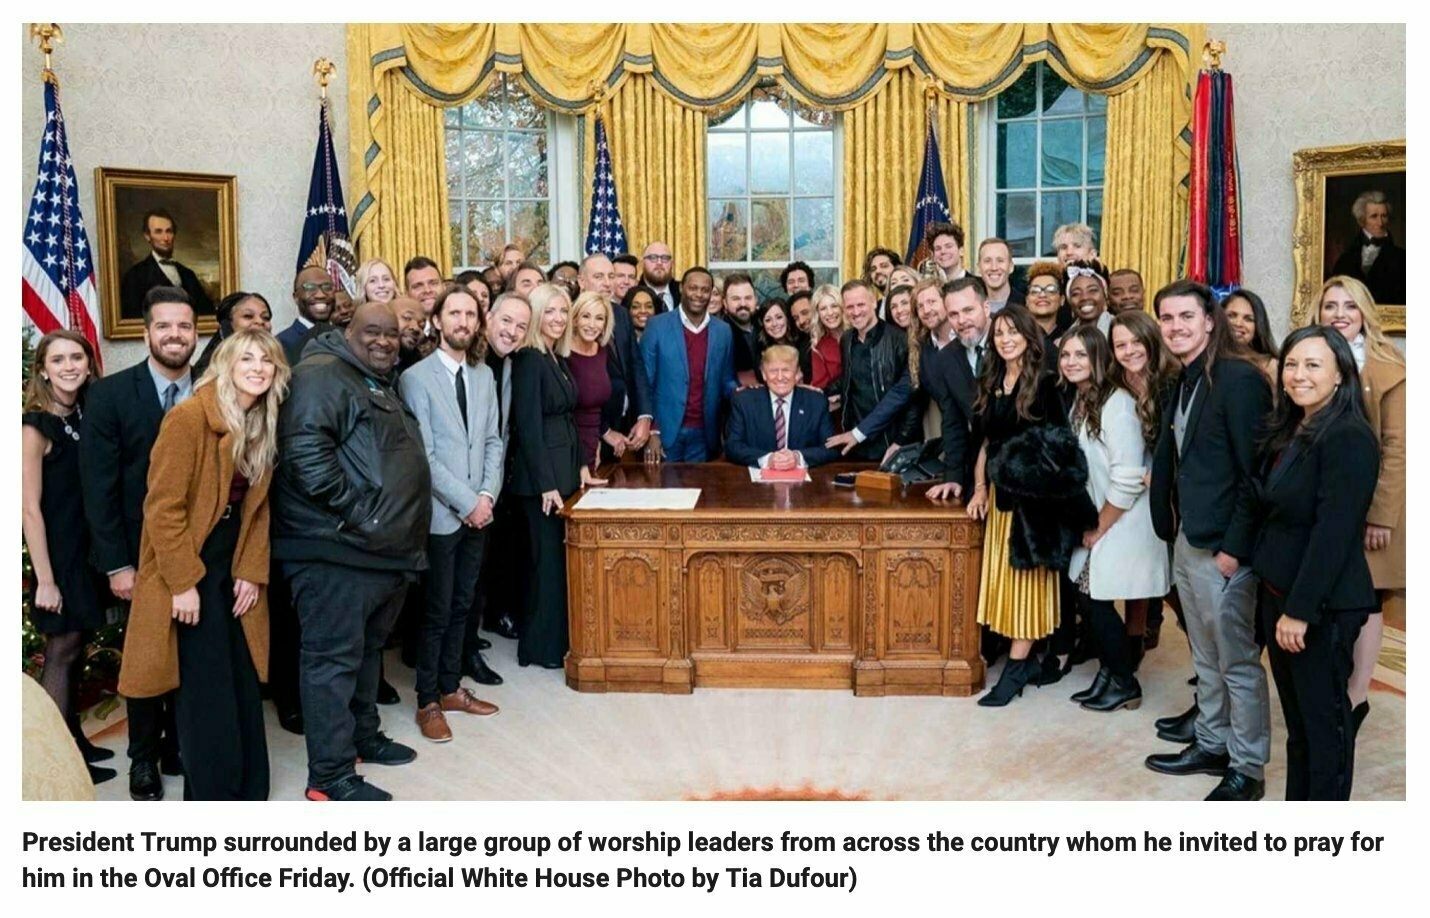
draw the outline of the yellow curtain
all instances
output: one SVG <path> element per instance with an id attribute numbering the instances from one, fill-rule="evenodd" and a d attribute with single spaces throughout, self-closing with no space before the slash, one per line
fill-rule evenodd
<path id="1" fill-rule="evenodd" d="M 911 70 L 897 71 L 877 93 L 845 113 L 842 162 L 844 175 L 842 277 L 849 278 L 861 276 L 865 252 L 877 246 L 888 246 L 903 254 L 908 235 L 911 208 L 921 175 L 926 128 L 925 81 Z M 948 187 L 950 211 L 967 229 L 968 170 L 965 166 L 969 106 L 939 95 L 934 106 L 942 170 Z"/>
<path id="2" fill-rule="evenodd" d="M 601 106 L 611 151 L 616 187 L 629 250 L 638 254 L 651 241 L 665 241 L 670 247 L 677 269 L 707 262 L 705 151 L 706 115 L 678 104 L 658 91 L 650 76 L 631 76 Z M 594 117 L 586 118 L 584 162 L 594 163 Z"/>
<path id="3" fill-rule="evenodd" d="M 1185 83 L 1184 66 L 1171 55 L 1162 55 L 1147 78 L 1128 91 L 1111 97 L 1108 102 L 1105 196 L 1100 253 L 1109 266 L 1136 266 L 1142 272 L 1145 290 L 1154 291 L 1180 276 L 1182 247 L 1185 238 L 1188 212 L 1188 191 L 1184 180 L 1188 174 L 1190 149 L 1182 133 L 1188 122 L 1190 102 L 1183 93 Z"/>

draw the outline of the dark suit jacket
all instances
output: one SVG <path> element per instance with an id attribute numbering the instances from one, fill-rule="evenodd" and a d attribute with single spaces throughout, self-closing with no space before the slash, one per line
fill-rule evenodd
<path id="1" fill-rule="evenodd" d="M 137 317 L 142 314 L 144 297 L 151 288 L 158 286 L 172 286 L 171 282 L 151 255 L 146 257 L 126 271 L 121 282 L 121 307 L 123 315 Z M 197 316 L 213 316 L 215 312 L 214 304 L 192 270 L 175 261 L 174 266 L 180 277 L 180 285 L 189 297 Z"/>
<path id="2" fill-rule="evenodd" d="M 512 354 L 510 435 L 513 460 L 511 493 L 522 496 L 537 496 L 554 489 L 566 498 L 579 488 L 581 457 L 574 412 L 577 402 L 576 386 L 562 358 L 530 348 L 524 348 Z"/>
<path id="3" fill-rule="evenodd" d="M 1365 523 L 1379 474 L 1379 445 L 1369 426 L 1359 418 L 1342 416 L 1311 445 L 1297 439 L 1283 451 L 1279 462 L 1266 464 L 1258 481 L 1258 515 L 1261 526 L 1251 564 L 1258 575 L 1285 598 L 1286 615 L 1315 624 L 1324 612 L 1375 608 L 1376 595 L 1363 548 Z"/>
<path id="4" fill-rule="evenodd" d="M 1407 293 L 1406 266 L 1406 251 L 1388 240 L 1367 273 L 1361 270 L 1362 245 L 1366 237 L 1363 233 L 1359 233 L 1337 260 L 1332 274 L 1353 277 L 1365 283 L 1376 303 L 1384 305 L 1405 305 Z"/>
<path id="5" fill-rule="evenodd" d="M 666 309 L 663 298 L 657 293 L 654 298 L 656 314 L 672 311 L 680 306 L 681 299 L 678 279 L 672 277 L 668 285 L 668 289 L 673 301 L 673 309 Z M 649 284 L 642 273 L 637 284 L 646 286 L 654 292 L 655 288 Z"/>
<path id="6" fill-rule="evenodd" d="M 616 303 L 612 310 L 615 317 L 613 336 L 611 340 L 612 349 L 617 354 L 622 384 L 622 394 L 628 401 L 617 422 L 613 424 L 622 433 L 626 433 L 639 417 L 654 415 L 648 377 L 645 370 L 643 356 L 637 342 L 633 323 L 626 308 Z"/>
<path id="7" fill-rule="evenodd" d="M 103 574 L 129 566 L 137 568 L 150 457 L 164 415 L 146 359 L 133 367 L 94 382 L 86 397 L 84 435 L 80 444 L 80 472 L 86 516 L 91 531 L 93 564 Z"/>
<path id="8" fill-rule="evenodd" d="M 760 458 L 776 449 L 774 422 L 769 390 L 765 388 L 744 389 L 732 396 L 729 428 L 725 446 L 726 457 L 734 463 L 747 466 L 758 466 Z M 802 454 L 806 468 L 813 468 L 839 458 L 839 451 L 826 448 L 823 443 L 834 433 L 826 398 L 820 393 L 796 386 L 786 406 L 788 447 Z"/>
<path id="9" fill-rule="evenodd" d="M 1271 406 L 1270 386 L 1260 369 L 1248 361 L 1224 358 L 1217 361 L 1208 375 L 1204 373 L 1190 409 L 1183 446 L 1178 451 L 1174 431 L 1176 405 L 1180 387 L 1172 387 L 1162 411 L 1162 430 L 1153 461 L 1150 507 L 1157 536 L 1170 543 L 1175 540 L 1178 524 L 1192 546 L 1212 552 L 1223 551 L 1246 563 L 1252 558 L 1255 534 L 1254 504 L 1255 442 Z"/>
<path id="10" fill-rule="evenodd" d="M 295 367 L 300 360 L 303 349 L 310 338 L 310 335 L 328 328 L 325 323 L 318 323 L 310 328 L 295 318 L 292 324 L 286 328 L 276 333 L 276 337 L 282 347 L 290 367 Z"/>

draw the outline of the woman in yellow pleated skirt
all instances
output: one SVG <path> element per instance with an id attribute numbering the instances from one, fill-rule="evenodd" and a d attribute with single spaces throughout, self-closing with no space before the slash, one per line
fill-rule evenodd
<path id="1" fill-rule="evenodd" d="M 1013 569 L 1009 560 L 1009 542 L 1014 514 L 997 509 L 996 493 L 991 492 L 985 530 L 977 621 L 999 634 L 1015 641 L 1035 641 L 1050 635 L 1058 625 L 1060 612 L 1058 572 L 1042 567 L 1026 570 Z"/>

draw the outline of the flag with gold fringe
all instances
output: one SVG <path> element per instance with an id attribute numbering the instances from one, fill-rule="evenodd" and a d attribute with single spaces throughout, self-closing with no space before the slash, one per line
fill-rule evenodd
<path id="1" fill-rule="evenodd" d="M 1235 142 L 1232 77 L 1220 70 L 1219 61 L 1208 58 L 1210 66 L 1199 73 L 1193 103 L 1191 160 L 1189 183 L 1189 230 L 1184 276 L 1211 286 L 1220 297 L 1241 285 L 1242 245 L 1238 162 Z"/>
<path id="2" fill-rule="evenodd" d="M 325 96 L 321 102 L 319 132 L 295 273 L 307 267 L 322 267 L 351 297 L 356 295 L 356 255 L 349 237 L 349 227 L 329 120 L 329 102 Z"/>

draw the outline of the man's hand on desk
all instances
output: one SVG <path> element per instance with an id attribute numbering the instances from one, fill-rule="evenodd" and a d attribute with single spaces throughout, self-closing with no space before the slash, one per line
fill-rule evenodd
<path id="1" fill-rule="evenodd" d="M 825 447 L 832 449 L 839 448 L 843 454 L 847 454 L 858 442 L 855 438 L 852 432 L 843 432 L 835 435 L 826 440 Z"/>
<path id="2" fill-rule="evenodd" d="M 659 432 L 652 431 L 646 444 L 644 455 L 644 460 L 646 464 L 659 464 L 663 459 L 664 455 Z"/>
<path id="3" fill-rule="evenodd" d="M 798 452 L 788 449 L 771 452 L 767 468 L 781 471 L 799 468 L 801 457 Z"/>
<path id="4" fill-rule="evenodd" d="M 930 487 L 926 493 L 927 499 L 935 501 L 961 498 L 961 485 L 956 482 L 946 482 Z"/>

